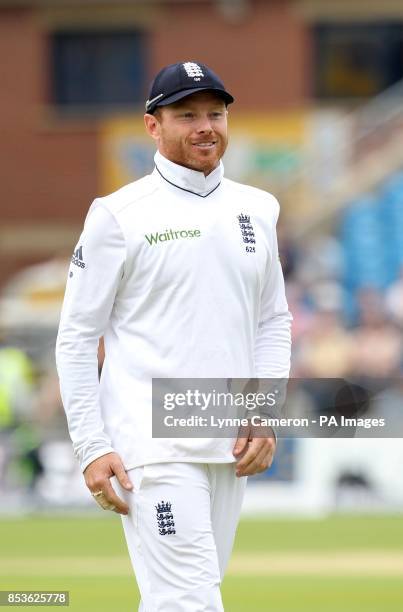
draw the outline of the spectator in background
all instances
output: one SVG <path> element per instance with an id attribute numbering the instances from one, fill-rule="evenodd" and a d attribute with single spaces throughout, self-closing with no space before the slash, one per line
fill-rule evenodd
<path id="1" fill-rule="evenodd" d="M 279 255 L 282 266 L 284 278 L 286 282 L 294 276 L 296 261 L 298 254 L 296 246 L 288 233 L 285 225 L 279 222 L 277 230 Z"/>
<path id="2" fill-rule="evenodd" d="M 360 290 L 357 297 L 359 313 L 359 326 L 353 333 L 353 352 L 352 373 L 357 376 L 364 377 L 392 377 L 397 375 L 399 371 L 400 361 L 403 348 L 401 334 L 394 323 L 387 316 L 384 302 L 382 296 L 376 289 L 368 288 Z"/>
<path id="3" fill-rule="evenodd" d="M 315 318 L 313 310 L 306 302 L 302 285 L 295 280 L 290 280 L 286 285 L 287 298 L 290 310 L 293 314 L 292 333 L 293 341 L 298 343 L 301 338 L 308 334 L 314 322 Z"/>
<path id="4" fill-rule="evenodd" d="M 300 342 L 296 347 L 294 361 L 297 365 L 292 375 L 316 378 L 342 378 L 350 372 L 352 361 L 352 341 L 351 334 L 347 332 L 343 325 L 341 315 L 342 293 L 340 286 L 336 283 L 322 283 L 315 286 L 311 289 L 314 307 L 311 324 L 307 330 L 300 338 Z"/>
<path id="5" fill-rule="evenodd" d="M 22 485 L 32 488 L 42 471 L 42 466 L 39 458 L 40 436 L 33 418 L 33 400 L 35 391 L 36 375 L 33 363 L 24 351 L 17 347 L 10 346 L 3 337 L 3 346 L 0 346 L 0 489 L 4 489 L 8 486 L 12 488 L 18 488 Z"/>
<path id="6" fill-rule="evenodd" d="M 31 413 L 33 388 L 34 382 L 34 372 L 33 365 L 28 357 L 21 349 L 4 344 L 0 349 L 0 431 L 14 427 L 17 422 L 24 419 Z"/>
<path id="7" fill-rule="evenodd" d="M 386 306 L 387 312 L 393 321 L 397 324 L 403 329 L 403 264 L 400 269 L 400 275 L 396 282 L 391 285 L 388 290 L 386 294 Z"/>

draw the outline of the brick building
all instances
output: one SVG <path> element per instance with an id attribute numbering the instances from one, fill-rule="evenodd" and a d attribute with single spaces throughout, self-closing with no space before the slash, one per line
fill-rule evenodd
<path id="1" fill-rule="evenodd" d="M 119 0 L 0 0 L 0 47 L 1 61 L 0 126 L 1 140 L 0 159 L 0 284 L 14 271 L 30 262 L 42 260 L 60 250 L 70 248 L 90 201 L 99 193 L 100 177 L 99 152 L 100 124 L 110 112 L 141 112 L 151 76 L 163 65 L 184 59 L 202 60 L 224 76 L 227 87 L 237 97 L 235 111 L 252 112 L 299 108 L 331 99 L 348 100 L 372 95 L 403 76 L 402 28 L 403 4 L 394 0 L 377 1 L 345 0 L 216 0 L 161 1 Z M 381 59 L 375 41 L 382 42 Z"/>

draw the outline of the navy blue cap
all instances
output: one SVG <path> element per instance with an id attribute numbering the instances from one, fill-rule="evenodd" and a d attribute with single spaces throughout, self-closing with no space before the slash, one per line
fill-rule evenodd
<path id="1" fill-rule="evenodd" d="M 162 106 L 170 104 L 179 100 L 198 91 L 208 90 L 213 91 L 223 98 L 226 104 L 232 103 L 234 99 L 226 90 L 222 81 L 213 71 L 204 64 L 193 62 L 185 62 L 172 64 L 163 68 L 156 76 L 152 83 L 148 99 L 145 106 L 146 112 L 152 114 L 158 106 Z"/>

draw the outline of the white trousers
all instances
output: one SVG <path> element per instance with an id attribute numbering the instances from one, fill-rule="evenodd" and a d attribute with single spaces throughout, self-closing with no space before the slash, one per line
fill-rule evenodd
<path id="1" fill-rule="evenodd" d="M 147 465 L 129 470 L 128 475 L 134 486 L 134 491 L 124 491 L 115 478 L 113 484 L 118 494 L 128 503 L 130 510 L 127 516 L 121 516 L 129 553 L 141 595 L 139 612 L 223 612 L 220 586 L 231 552 L 247 479 L 235 477 L 235 464 L 207 464 L 178 462 Z"/>

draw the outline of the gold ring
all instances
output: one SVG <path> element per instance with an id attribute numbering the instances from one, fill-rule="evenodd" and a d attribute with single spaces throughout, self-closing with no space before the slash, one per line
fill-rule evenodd
<path id="1" fill-rule="evenodd" d="M 112 510 L 112 511 L 116 510 L 116 506 L 105 499 L 103 499 L 104 493 L 102 490 L 91 494 L 102 509 L 107 510 Z"/>

